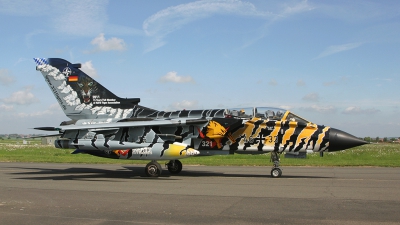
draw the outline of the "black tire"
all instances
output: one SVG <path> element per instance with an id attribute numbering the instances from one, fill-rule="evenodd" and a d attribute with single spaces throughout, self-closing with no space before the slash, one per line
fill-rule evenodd
<path id="1" fill-rule="evenodd" d="M 279 168 L 273 168 L 271 171 L 271 177 L 276 178 L 277 178 L 281 177 L 282 173 L 282 170 Z"/>
<path id="2" fill-rule="evenodd" d="M 178 160 L 171 160 L 167 165 L 168 171 L 172 174 L 177 174 L 181 172 L 182 170 L 182 163 Z"/>
<path id="3" fill-rule="evenodd" d="M 162 169 L 160 164 L 156 162 L 151 162 L 147 164 L 145 168 L 145 172 L 147 176 L 152 177 L 157 177 L 161 175 Z"/>

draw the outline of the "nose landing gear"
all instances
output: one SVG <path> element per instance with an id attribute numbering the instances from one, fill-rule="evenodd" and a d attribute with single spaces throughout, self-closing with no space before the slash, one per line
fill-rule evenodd
<path id="1" fill-rule="evenodd" d="M 271 153 L 271 157 L 270 161 L 274 162 L 271 170 L 271 177 L 276 178 L 277 178 L 281 177 L 282 173 L 282 169 L 280 167 L 280 153 L 274 151 L 272 152 Z"/>

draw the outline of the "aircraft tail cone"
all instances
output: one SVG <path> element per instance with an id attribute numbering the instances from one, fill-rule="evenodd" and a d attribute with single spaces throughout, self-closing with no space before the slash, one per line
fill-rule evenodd
<path id="1" fill-rule="evenodd" d="M 329 132 L 329 151 L 337 151 L 346 149 L 367 144 L 369 143 L 352 135 L 337 129 L 333 128 L 331 128 Z"/>

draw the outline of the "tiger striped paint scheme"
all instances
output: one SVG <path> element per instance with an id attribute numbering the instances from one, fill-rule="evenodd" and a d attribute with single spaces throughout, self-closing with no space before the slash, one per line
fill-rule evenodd
<path id="1" fill-rule="evenodd" d="M 304 123 L 284 120 L 280 121 L 274 121 L 258 118 L 253 118 L 243 122 L 243 125 L 235 131 L 229 135 L 232 137 L 233 141 L 228 138 L 222 141 L 224 145 L 217 146 L 212 149 L 233 150 L 237 152 L 243 151 L 252 152 L 256 151 L 263 152 L 277 151 L 280 152 L 303 152 L 310 150 L 316 152 L 328 150 L 329 144 L 329 127 L 319 126 L 312 123 Z M 206 136 L 210 139 L 216 142 L 216 143 L 221 142 L 221 136 L 217 139 L 212 136 Z M 203 150 L 200 145 L 199 151 Z"/>

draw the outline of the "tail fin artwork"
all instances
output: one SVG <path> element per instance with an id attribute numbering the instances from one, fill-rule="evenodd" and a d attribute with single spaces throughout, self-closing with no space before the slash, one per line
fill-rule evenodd
<path id="1" fill-rule="evenodd" d="M 81 64 L 73 64 L 63 59 L 55 58 L 43 59 L 45 58 L 33 58 L 37 65 L 36 70 L 40 71 L 64 112 L 67 116 L 73 120 L 86 119 L 109 118 L 125 118 L 133 116 L 135 106 L 140 102 L 140 98 L 131 98 L 127 99 L 118 97 L 82 71 L 80 70 Z"/>

